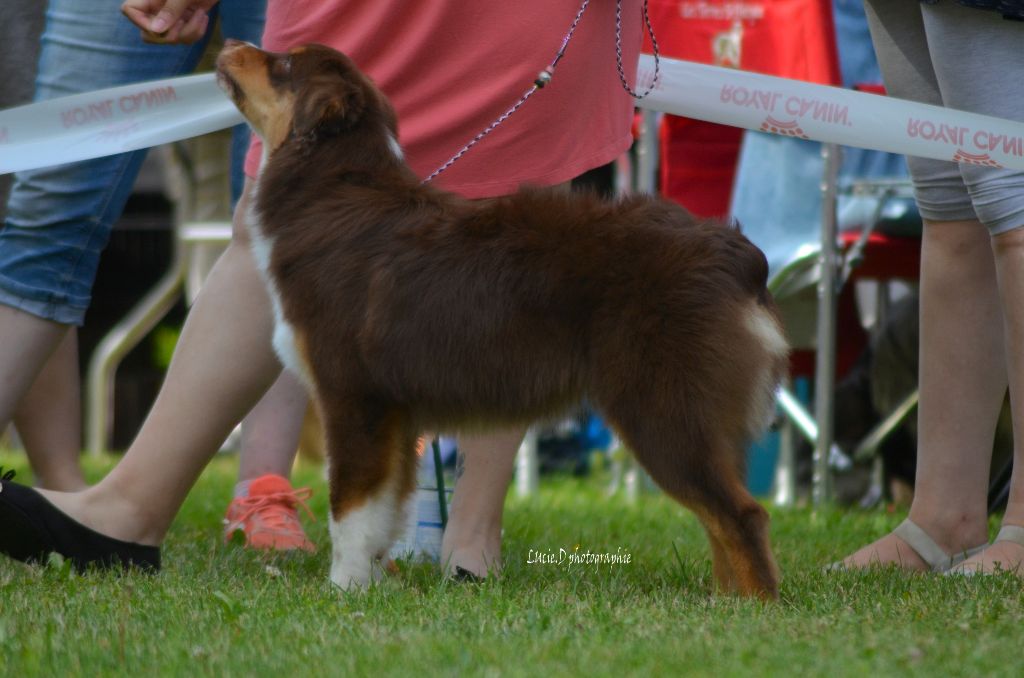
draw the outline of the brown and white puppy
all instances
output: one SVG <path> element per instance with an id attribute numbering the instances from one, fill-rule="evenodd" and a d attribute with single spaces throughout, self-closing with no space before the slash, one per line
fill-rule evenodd
<path id="1" fill-rule="evenodd" d="M 787 347 L 766 286 L 767 266 L 763 254 L 733 227 L 696 219 L 676 205 L 641 195 L 610 203 L 591 196 L 532 189 L 494 200 L 468 201 L 424 184 L 406 166 L 397 147 L 396 115 L 383 94 L 343 54 L 316 44 L 277 55 L 235 42 L 224 49 L 218 61 L 219 80 L 267 146 L 251 219 L 255 257 L 265 272 L 276 315 L 274 346 L 284 363 L 306 380 L 321 415 L 329 458 L 333 582 L 344 588 L 368 583 L 372 562 L 386 552 L 402 524 L 403 505 L 413 489 L 417 432 L 529 421 L 558 414 L 585 397 L 598 408 L 665 492 L 693 510 L 705 526 L 712 548 L 714 574 L 722 588 L 746 595 L 777 596 L 778 572 L 769 546 L 767 513 L 744 488 L 744 445 L 764 430 L 772 413 L 774 389 L 786 366 Z"/>

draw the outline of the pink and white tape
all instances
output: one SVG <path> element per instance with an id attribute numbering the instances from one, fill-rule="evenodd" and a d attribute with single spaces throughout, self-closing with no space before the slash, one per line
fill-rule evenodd
<path id="1" fill-rule="evenodd" d="M 860 92 L 671 59 L 661 59 L 661 76 L 654 91 L 639 104 L 643 107 L 693 118 L 793 137 L 950 161 L 1024 170 L 1024 123 L 1017 122 Z M 642 55 L 638 72 L 638 87 L 653 79 L 654 63 L 652 56 Z"/>
<path id="2" fill-rule="evenodd" d="M 216 84 L 214 74 L 203 74 L 124 86 L 60 98 L 0 111 L 0 174 L 83 160 L 159 145 L 229 127 L 243 121 L 242 116 Z"/>
<path id="3" fill-rule="evenodd" d="M 639 103 L 644 108 L 781 135 L 951 161 L 1024 170 L 1024 123 L 787 79 L 663 58 L 660 79 L 651 94 Z M 216 85 L 212 73 L 108 89 L 0 111 L 0 173 L 70 162 L 162 144 L 228 127 L 242 121 L 241 116 Z M 638 71 L 638 87 L 651 83 L 653 75 L 653 57 L 642 55 Z"/>

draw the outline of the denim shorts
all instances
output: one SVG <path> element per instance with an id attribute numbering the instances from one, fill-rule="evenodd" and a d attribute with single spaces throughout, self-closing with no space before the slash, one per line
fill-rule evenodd
<path id="1" fill-rule="evenodd" d="M 17 173 L 11 194 L 6 220 L 0 232 L 0 303 L 64 324 L 81 324 L 90 300 L 101 251 L 106 246 L 113 223 L 120 217 L 146 153 L 142 150 L 88 161 Z M 138 29 L 119 13 L 121 0 L 49 0 L 35 92 L 36 101 L 121 85 L 187 74 L 195 68 L 211 35 L 196 44 L 180 46 L 150 45 L 143 43 Z M 258 43 L 262 35 L 265 3 L 261 0 L 221 0 L 210 17 L 219 16 L 223 36 Z M 243 182 L 242 166 L 250 135 L 243 124 L 235 129 L 232 153 L 232 186 L 236 199 Z"/>

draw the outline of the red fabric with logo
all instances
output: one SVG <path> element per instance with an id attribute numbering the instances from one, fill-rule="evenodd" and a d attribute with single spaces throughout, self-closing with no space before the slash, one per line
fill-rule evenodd
<path id="1" fill-rule="evenodd" d="M 665 56 L 703 63 L 724 66 L 823 84 L 838 84 L 840 80 L 830 0 L 649 0 L 649 11 L 660 53 Z M 666 115 L 661 132 L 661 191 L 700 216 L 724 216 L 728 210 L 742 130 L 706 122 Z M 643 50 L 651 54 L 649 40 Z"/>

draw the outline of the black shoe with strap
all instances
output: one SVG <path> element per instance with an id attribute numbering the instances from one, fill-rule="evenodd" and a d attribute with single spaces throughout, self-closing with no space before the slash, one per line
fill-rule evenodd
<path id="1" fill-rule="evenodd" d="M 79 523 L 61 511 L 32 488 L 12 482 L 14 471 L 4 472 L 0 467 L 0 553 L 19 561 L 45 563 L 53 552 L 69 560 L 77 570 L 84 571 L 91 566 L 103 569 L 121 568 L 155 572 L 160 569 L 160 548 L 115 539 L 97 532 Z"/>

